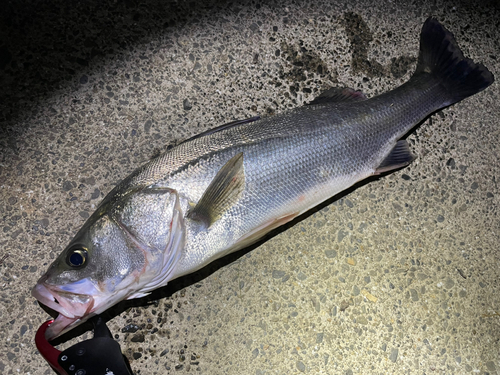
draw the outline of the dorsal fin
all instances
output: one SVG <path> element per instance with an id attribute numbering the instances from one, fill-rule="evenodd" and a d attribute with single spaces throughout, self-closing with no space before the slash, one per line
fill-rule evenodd
<path id="1" fill-rule="evenodd" d="M 189 211 L 187 217 L 194 220 L 202 222 L 208 227 L 217 220 L 229 209 L 236 203 L 244 189 L 245 185 L 245 178 L 243 164 L 243 153 L 239 153 L 233 157 L 222 167 L 208 187 L 195 207 Z"/>
<path id="2" fill-rule="evenodd" d="M 340 102 L 366 100 L 367 98 L 363 92 L 354 90 L 354 89 L 343 87 L 334 87 L 325 91 L 308 104 L 309 105 Z"/>
<path id="3" fill-rule="evenodd" d="M 236 120 L 219 126 L 196 135 L 192 137 L 182 141 L 178 144 L 180 144 L 205 136 L 224 130 L 244 124 L 247 124 L 256 121 L 260 119 L 260 116 L 255 116 L 253 117 L 241 120 Z"/>

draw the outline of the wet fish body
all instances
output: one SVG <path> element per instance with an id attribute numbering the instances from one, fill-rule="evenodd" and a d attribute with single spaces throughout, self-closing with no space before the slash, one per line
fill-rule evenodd
<path id="1" fill-rule="evenodd" d="M 89 316 L 100 313 L 123 299 L 140 297 L 178 277 L 195 271 L 214 260 L 254 242 L 265 234 L 369 176 L 403 167 L 413 160 L 406 141 L 401 138 L 431 113 L 483 90 L 493 82 L 493 75 L 483 66 L 464 58 L 452 35 L 433 19 L 428 19 L 422 29 L 420 51 L 416 72 L 406 84 L 369 100 L 362 93 L 348 89 L 330 89 L 308 105 L 271 117 L 241 121 L 223 126 L 186 141 L 138 169 L 113 189 L 34 288 L 33 295 L 42 303 L 59 312 L 59 316 L 49 328 L 48 335 L 54 337 L 85 320 Z"/>

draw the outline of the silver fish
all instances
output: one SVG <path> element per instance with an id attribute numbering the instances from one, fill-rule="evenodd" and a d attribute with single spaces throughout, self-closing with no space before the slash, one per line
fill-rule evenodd
<path id="1" fill-rule="evenodd" d="M 124 299 L 141 297 L 183 275 L 196 271 L 213 260 L 251 244 L 276 227 L 280 226 L 359 181 L 371 176 L 406 166 L 414 159 L 403 136 L 430 114 L 485 89 L 494 81 L 493 75 L 484 66 L 464 57 L 453 37 L 436 19 L 428 19 L 422 28 L 417 69 L 408 82 L 389 92 L 368 100 L 362 93 L 349 89 L 329 89 L 308 105 L 272 117 L 248 119 L 225 125 L 184 142 L 136 170 L 111 191 L 75 237 L 39 280 L 32 293 L 40 302 L 60 313 L 47 331 L 47 338 L 53 338 Z"/>

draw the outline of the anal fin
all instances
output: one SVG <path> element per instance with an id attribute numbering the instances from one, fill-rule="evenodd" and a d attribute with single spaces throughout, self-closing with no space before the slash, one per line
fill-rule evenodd
<path id="1" fill-rule="evenodd" d="M 399 140 L 391 151 L 388 155 L 376 169 L 374 174 L 379 174 L 390 171 L 398 169 L 406 166 L 410 164 L 416 157 L 411 153 L 407 140 Z"/>

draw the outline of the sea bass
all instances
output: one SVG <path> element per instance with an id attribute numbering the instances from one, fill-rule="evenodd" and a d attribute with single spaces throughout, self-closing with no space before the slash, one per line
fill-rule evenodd
<path id="1" fill-rule="evenodd" d="M 492 73 L 482 65 L 464 57 L 453 36 L 437 20 L 429 18 L 422 27 L 417 69 L 407 83 L 391 91 L 370 99 L 351 89 L 329 89 L 307 105 L 276 116 L 234 122 L 196 136 L 180 144 L 136 170 L 110 192 L 70 243 L 39 280 L 32 293 L 40 302 L 59 313 L 47 331 L 47 338 L 51 339 L 123 300 L 144 296 L 174 279 L 197 270 L 214 260 L 251 244 L 273 229 L 278 227 L 365 178 L 406 166 L 414 159 L 403 136 L 432 113 L 485 89 L 495 80 Z"/>

